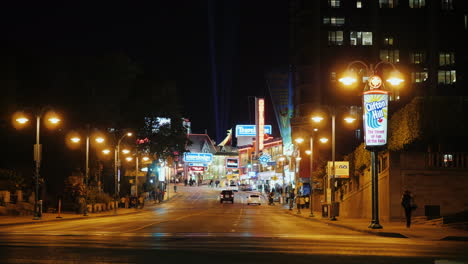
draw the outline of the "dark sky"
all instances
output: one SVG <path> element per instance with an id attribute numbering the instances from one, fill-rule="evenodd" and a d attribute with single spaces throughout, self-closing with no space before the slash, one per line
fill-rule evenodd
<path id="1" fill-rule="evenodd" d="M 50 93 L 50 83 L 44 74 L 60 79 L 60 71 L 55 60 L 61 57 L 97 57 L 112 53 L 124 54 L 143 69 L 147 77 L 153 75 L 160 79 L 175 80 L 185 116 L 191 119 L 194 133 L 204 133 L 206 128 L 210 136 L 219 142 L 226 130 L 238 124 L 254 123 L 253 96 L 268 96 L 264 75 L 269 69 L 287 64 L 288 44 L 288 14 L 287 1 L 247 0 L 227 1 L 187 0 L 183 1 L 154 1 L 141 3 L 137 1 L 106 2 L 101 4 L 96 1 L 10 1 L 3 3 L 0 9 L 0 58 L 6 67 L 1 68 L 11 80 L 0 80 L 2 83 L 20 81 L 21 87 L 16 93 L 17 103 L 39 102 L 46 99 L 50 102 L 66 104 L 78 115 L 86 106 L 75 93 L 72 87 L 55 87 L 57 94 Z M 18 164 L 28 169 L 32 159 L 33 127 L 23 131 L 10 131 L 8 118 L 2 115 L 2 135 L 9 135 L 1 139 L 4 150 L 0 167 L 13 168 Z M 67 128 L 63 127 L 61 132 L 43 131 L 44 157 L 44 173 L 67 175 L 71 170 L 64 165 L 72 159 L 69 155 L 82 155 L 78 152 L 74 154 L 55 141 L 63 138 Z M 217 121 L 215 117 L 213 90 L 213 69 L 215 69 L 219 93 L 218 102 L 221 107 Z M 267 106 L 267 124 L 276 125 L 271 109 Z M 212 54 L 216 55 L 216 68 L 212 66 Z M 209 6 L 213 14 L 211 24 L 209 18 Z M 56 163 L 61 163 L 63 168 L 57 171 Z M 53 94 L 53 98 L 44 98 L 46 93 Z M 210 25 L 214 28 L 210 35 Z"/>
<path id="2" fill-rule="evenodd" d="M 87 2 L 22 2 L 9 3 L 1 8 L 0 17 L 2 35 L 0 36 L 1 46 L 12 46 L 28 54 L 45 56 L 49 53 L 75 56 L 86 55 L 92 56 L 115 51 L 123 52 L 144 67 L 145 71 L 176 80 L 185 113 L 192 121 L 193 132 L 203 132 L 206 128 L 213 137 L 215 132 L 213 106 L 213 79 L 210 53 L 213 49 L 209 44 L 212 37 L 216 56 L 217 78 L 218 87 L 227 98 L 222 98 L 226 107 L 220 117 L 224 129 L 239 123 L 249 122 L 248 96 L 267 96 L 264 78 L 264 71 L 287 63 L 288 25 L 287 1 L 246 1 L 219 1 L 195 0 L 193 1 L 159 1 L 142 4 L 134 1 L 118 2 L 103 5 Z M 214 31 L 210 35 L 209 28 L 209 5 L 214 13 L 212 24 Z"/>

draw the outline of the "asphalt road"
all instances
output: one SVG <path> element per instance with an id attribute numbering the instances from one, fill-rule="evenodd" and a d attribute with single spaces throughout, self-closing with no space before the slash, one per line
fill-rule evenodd
<path id="1" fill-rule="evenodd" d="M 235 203 L 219 203 L 219 191 L 202 187 L 179 187 L 178 196 L 170 201 L 136 214 L 130 215 L 58 222 L 39 223 L 27 225 L 0 227 L 0 263 L 160 263 L 164 261 L 170 263 L 283 263 L 287 262 L 296 263 L 468 263 L 468 242 L 448 241 L 427 241 L 411 239 L 379 237 L 330 226 L 321 222 L 302 219 L 285 214 L 279 207 L 269 206 L 265 203 L 259 206 L 247 205 L 244 200 L 248 193 L 236 192 Z"/>

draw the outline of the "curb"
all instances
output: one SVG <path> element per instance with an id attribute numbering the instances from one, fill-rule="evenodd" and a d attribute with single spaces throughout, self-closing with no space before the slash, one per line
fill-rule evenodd
<path id="1" fill-rule="evenodd" d="M 115 214 L 103 215 L 98 215 L 90 217 L 83 216 L 79 217 L 71 218 L 61 218 L 57 219 L 41 220 L 32 220 L 27 222 L 11 223 L 7 223 L 1 224 L 0 222 L 0 227 L 11 226 L 23 225 L 36 224 L 45 223 L 66 221 L 79 220 L 97 218 L 111 217 L 127 215 L 140 213 L 144 211 L 141 210 L 139 211 L 131 212 L 114 215 Z"/>
<path id="2" fill-rule="evenodd" d="M 319 222 L 333 226 L 342 228 L 346 229 L 363 233 L 371 234 L 373 235 L 385 237 L 402 238 L 408 238 L 408 237 L 401 234 L 402 233 L 386 232 L 377 231 L 365 230 L 361 229 L 352 227 L 347 225 L 337 224 L 333 222 L 327 222 L 323 220 L 316 218 L 308 218 L 304 217 L 301 215 L 293 214 L 295 213 L 286 212 L 286 214 L 287 214 L 311 221 L 314 221 Z"/>

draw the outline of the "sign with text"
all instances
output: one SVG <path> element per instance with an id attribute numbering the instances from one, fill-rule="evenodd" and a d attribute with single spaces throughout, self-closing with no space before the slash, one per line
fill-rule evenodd
<path id="1" fill-rule="evenodd" d="M 265 123 L 264 125 L 265 117 L 265 112 L 264 114 L 265 106 L 264 104 L 265 102 L 263 98 L 256 98 L 256 132 L 257 130 L 256 137 L 256 144 L 257 146 L 255 150 L 256 150 L 256 156 L 258 155 L 258 151 L 259 151 L 263 150 L 264 146 L 264 129 Z"/>
<path id="2" fill-rule="evenodd" d="M 376 147 L 385 146 L 387 143 L 387 134 L 388 112 L 388 94 L 386 91 L 378 90 L 372 90 L 364 92 L 363 97 L 363 107 L 364 111 L 363 115 L 364 121 L 364 132 L 365 142 L 366 148 L 372 147 Z"/>
<path id="3" fill-rule="evenodd" d="M 239 159 L 237 158 L 226 158 L 226 168 L 238 168 L 239 166 Z"/>
<path id="4" fill-rule="evenodd" d="M 204 163 L 208 163 L 212 161 L 213 159 L 213 155 L 210 153 L 195 153 L 188 152 L 184 153 L 184 162 Z"/>
<path id="5" fill-rule="evenodd" d="M 201 167 L 197 166 L 191 166 L 193 167 L 189 167 L 190 172 L 191 171 L 198 172 L 203 172 L 205 171 L 205 167 L 199 166 Z"/>
<path id="6" fill-rule="evenodd" d="M 243 136 L 256 136 L 256 126 L 254 125 L 236 125 L 236 137 Z M 264 133 L 270 135 L 272 132 L 272 126 L 270 125 L 264 125 Z"/>
<path id="7" fill-rule="evenodd" d="M 335 178 L 349 178 L 349 161 L 335 161 Z M 327 171 L 330 178 L 332 177 L 333 171 L 332 172 L 333 163 L 332 161 L 328 161 L 327 167 Z"/>

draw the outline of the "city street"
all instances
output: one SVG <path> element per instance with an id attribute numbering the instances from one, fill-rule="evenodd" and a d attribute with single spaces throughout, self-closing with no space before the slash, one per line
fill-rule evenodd
<path id="1" fill-rule="evenodd" d="M 409 239 L 380 237 L 331 226 L 321 222 L 303 219 L 289 215 L 279 206 L 269 206 L 265 204 L 258 206 L 245 204 L 246 192 L 236 192 L 235 203 L 219 203 L 219 191 L 206 187 L 180 187 L 177 196 L 163 204 L 150 207 L 138 214 L 77 220 L 48 222 L 23 225 L 0 227 L 0 262 L 5 263 L 135 263 L 166 261 L 192 261 L 214 263 L 253 263 L 266 262 L 273 263 L 289 261 L 296 263 L 309 263 L 314 260 L 320 263 L 447 263 L 438 260 L 467 260 L 466 242 L 452 241 L 429 241 Z"/>

